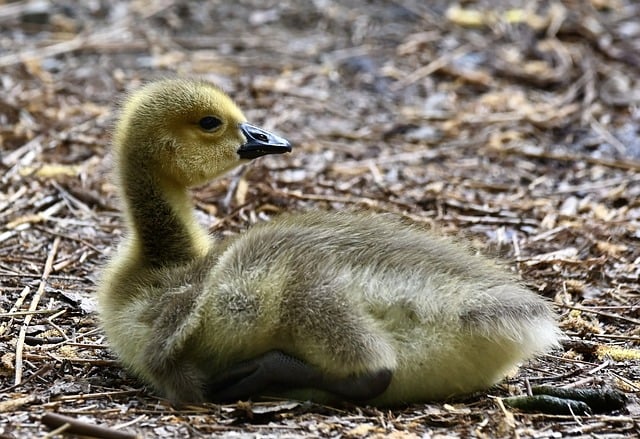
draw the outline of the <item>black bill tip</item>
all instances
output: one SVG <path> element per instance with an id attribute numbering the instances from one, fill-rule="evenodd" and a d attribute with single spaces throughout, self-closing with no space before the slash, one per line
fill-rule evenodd
<path id="1" fill-rule="evenodd" d="M 253 159 L 264 155 L 273 154 L 280 154 L 292 151 L 292 147 L 290 142 L 283 138 L 270 132 L 247 123 L 241 123 L 239 126 L 247 141 L 237 151 L 238 155 L 243 159 Z"/>

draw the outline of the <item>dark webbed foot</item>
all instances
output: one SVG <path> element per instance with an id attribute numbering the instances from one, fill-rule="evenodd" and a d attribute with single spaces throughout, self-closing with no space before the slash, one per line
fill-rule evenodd
<path id="1" fill-rule="evenodd" d="M 382 369 L 377 371 L 361 375 L 342 378 L 333 378 L 324 376 L 320 384 L 314 387 L 334 394 L 353 401 L 361 401 L 375 398 L 384 392 L 390 384 L 392 377 L 392 371 L 388 369 Z"/>
<path id="2" fill-rule="evenodd" d="M 321 376 L 320 372 L 301 361 L 285 354 L 280 351 L 270 351 L 259 357 L 241 362 L 232 366 L 219 375 L 216 380 L 208 384 L 206 391 L 210 400 L 217 401 L 229 401 L 249 398 L 258 395 L 268 388 L 286 386 L 293 388 L 309 387 L 313 383 L 321 382 Z"/>
<path id="3" fill-rule="evenodd" d="M 348 400 L 366 400 L 376 397 L 386 390 L 391 380 L 392 372 L 386 369 L 367 374 L 352 377 L 338 378 L 327 376 L 314 367 L 298 359 L 279 351 L 269 351 L 262 356 L 236 364 L 219 375 L 217 379 L 207 385 L 206 392 L 208 399 L 212 401 L 233 401 L 258 396 L 266 390 L 279 390 L 313 388 L 329 392 Z"/>

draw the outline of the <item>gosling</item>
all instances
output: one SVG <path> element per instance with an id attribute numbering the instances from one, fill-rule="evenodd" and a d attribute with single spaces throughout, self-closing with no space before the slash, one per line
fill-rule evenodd
<path id="1" fill-rule="evenodd" d="M 98 291 L 100 320 L 113 350 L 129 370 L 176 403 L 210 401 L 217 402 L 259 397 L 305 398 L 324 403 L 344 401 L 383 406 L 438 400 L 485 389 L 501 380 L 517 364 L 558 344 L 559 332 L 548 303 L 494 263 L 448 240 L 386 214 L 321 212 L 287 214 L 254 227 L 235 238 L 221 241 L 211 239 L 195 219 L 187 188 L 207 182 L 254 157 L 291 151 L 288 140 L 249 124 L 234 102 L 215 85 L 198 80 L 167 79 L 147 84 L 129 96 L 124 103 L 114 133 L 115 170 L 125 213 L 127 235 L 102 276 Z"/>

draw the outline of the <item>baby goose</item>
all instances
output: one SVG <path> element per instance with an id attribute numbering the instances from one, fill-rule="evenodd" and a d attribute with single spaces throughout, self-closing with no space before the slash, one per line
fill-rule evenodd
<path id="1" fill-rule="evenodd" d="M 439 399 L 483 389 L 499 381 L 516 363 L 556 346 L 559 333 L 548 304 L 494 264 L 441 237 L 387 215 L 314 212 L 286 215 L 259 225 L 233 239 L 220 242 L 211 240 L 194 219 L 187 189 L 214 178 L 249 159 L 268 154 L 288 152 L 292 148 L 286 140 L 250 124 L 228 96 L 208 82 L 168 79 L 148 84 L 127 98 L 116 126 L 114 141 L 117 173 L 129 234 L 106 270 L 99 287 L 100 316 L 110 344 L 125 365 L 175 402 L 221 401 L 269 395 L 302 397 L 324 402 L 342 399 L 380 405 L 391 405 Z"/>

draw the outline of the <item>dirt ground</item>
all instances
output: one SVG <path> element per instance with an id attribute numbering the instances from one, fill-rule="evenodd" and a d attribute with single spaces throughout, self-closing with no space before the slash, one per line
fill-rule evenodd
<path id="1" fill-rule="evenodd" d="M 100 437 L 207 437 L 211 435 L 269 437 L 588 437 L 611 438 L 640 436 L 640 346 L 640 4 L 633 0 L 461 1 L 379 0 L 106 1 L 0 1 L 0 438 L 42 437 L 50 431 L 42 422 L 43 414 L 56 413 L 111 430 Z M 110 131 L 116 106 L 123 93 L 150 79 L 169 75 L 199 76 L 217 82 L 236 99 L 251 122 L 282 134 L 296 145 L 291 155 L 261 158 L 240 171 L 194 191 L 196 209 L 203 223 L 216 235 L 233 234 L 283 211 L 355 207 L 396 213 L 470 241 L 480 251 L 503 258 L 532 288 L 553 301 L 568 340 L 561 349 L 524 365 L 518 374 L 488 391 L 459 400 L 386 410 L 369 407 L 326 407 L 297 401 L 190 406 L 177 410 L 122 370 L 97 325 L 94 294 L 96 278 L 124 230 L 110 175 Z M 529 383 L 574 388 L 613 388 L 627 395 L 625 407 L 591 415 L 527 413 L 504 406 L 504 397 L 526 394 Z"/>

